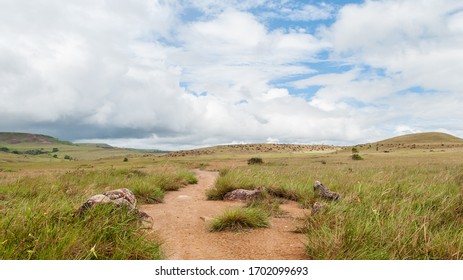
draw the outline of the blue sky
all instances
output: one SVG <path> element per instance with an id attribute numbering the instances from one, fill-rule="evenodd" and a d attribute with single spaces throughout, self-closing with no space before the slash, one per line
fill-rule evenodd
<path id="1" fill-rule="evenodd" d="M 463 137 L 462 83 L 463 63 L 463 5 L 460 1 L 414 0 L 364 1 L 301 1 L 279 0 L 229 1 L 208 0 L 146 1 L 45 1 L 5 0 L 0 11 L 0 130 L 42 133 L 74 141 L 97 141 L 119 146 L 176 150 L 228 143 L 320 143 L 345 145 L 370 142 L 411 132 L 440 131 Z"/>

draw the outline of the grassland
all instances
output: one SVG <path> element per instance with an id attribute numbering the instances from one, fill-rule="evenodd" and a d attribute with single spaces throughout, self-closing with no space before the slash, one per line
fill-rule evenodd
<path id="1" fill-rule="evenodd" d="M 430 139 L 420 142 L 421 137 L 358 145 L 358 151 L 364 160 L 352 160 L 351 147 L 329 151 L 292 152 L 288 150 L 257 151 L 238 153 L 222 148 L 220 153 L 209 152 L 170 156 L 144 155 L 132 155 L 127 162 L 123 162 L 125 155 L 95 159 L 41 161 L 14 157 L 7 161 L 0 159 L 0 259 L 163 259 L 161 242 L 147 242 L 134 216 L 118 212 L 113 219 L 107 219 L 107 212 L 115 209 L 101 209 L 91 213 L 85 220 L 76 219 L 72 214 L 87 197 L 110 188 L 129 187 L 135 191 L 140 201 L 152 203 L 161 201 L 163 193 L 194 181 L 190 168 L 198 168 L 221 171 L 214 188 L 207 193 L 210 199 L 221 199 L 226 192 L 238 188 L 251 189 L 261 185 L 267 187 L 267 195 L 280 200 L 287 199 L 299 202 L 301 207 L 309 208 L 316 201 L 325 203 L 324 211 L 316 215 L 307 214 L 298 230 L 306 236 L 306 255 L 313 259 L 463 259 L 463 143 L 457 139 L 440 138 L 436 140 L 432 134 Z M 337 202 L 324 201 L 314 193 L 312 185 L 315 180 L 319 180 L 332 190 L 340 193 L 341 199 Z M 263 158 L 263 164 L 247 165 L 247 159 L 257 156 Z"/>
<path id="2" fill-rule="evenodd" d="M 160 241 L 146 239 L 142 224 L 138 217 L 131 212 L 109 206 L 93 208 L 82 217 L 76 215 L 76 210 L 88 197 L 112 189 L 127 187 L 134 191 L 140 203 L 154 203 L 161 202 L 165 192 L 174 190 L 196 181 L 193 173 L 183 168 L 167 164 L 148 166 L 133 165 L 118 158 L 96 166 L 76 161 L 68 162 L 60 169 L 55 164 L 51 169 L 36 161 L 23 165 L 21 170 L 14 170 L 10 167 L 2 167 L 0 174 L 0 259 L 164 259 Z M 19 163 L 14 163 L 16 169 Z"/>

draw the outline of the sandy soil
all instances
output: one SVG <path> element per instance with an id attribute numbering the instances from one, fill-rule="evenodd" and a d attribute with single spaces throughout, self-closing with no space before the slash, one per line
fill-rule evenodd
<path id="1" fill-rule="evenodd" d="M 168 259 L 177 260 L 204 260 L 227 259 L 236 260 L 249 259 L 266 260 L 270 259 L 277 260 L 306 259 L 304 252 L 304 236 L 293 232 L 298 221 L 297 217 L 304 216 L 304 210 L 297 207 L 296 203 L 291 202 L 280 206 L 289 213 L 280 218 L 272 218 L 270 228 L 253 230 L 245 232 L 226 232 L 212 233 L 207 231 L 207 220 L 220 214 L 227 208 L 242 206 L 241 202 L 208 201 L 205 194 L 208 187 L 212 187 L 218 176 L 217 172 L 195 170 L 198 180 L 198 184 L 188 186 L 177 191 L 167 193 L 162 204 L 143 205 L 139 208 L 152 216 L 154 221 L 153 231 L 149 236 L 160 238 L 164 241 L 164 248 Z"/>

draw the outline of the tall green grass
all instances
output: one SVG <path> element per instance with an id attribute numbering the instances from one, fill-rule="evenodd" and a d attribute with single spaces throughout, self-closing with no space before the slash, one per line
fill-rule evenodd
<path id="1" fill-rule="evenodd" d="M 306 251 L 309 258 L 318 259 L 463 259 L 463 161 L 448 155 L 406 155 L 402 154 L 397 156 L 367 155 L 365 161 L 352 161 L 348 156 L 342 155 L 324 156 L 325 164 L 320 164 L 319 160 L 314 158 L 274 159 L 272 163 L 259 166 L 246 166 L 232 168 L 222 173 L 214 188 L 207 195 L 213 199 L 219 199 L 227 192 L 237 188 L 252 188 L 262 185 L 266 186 L 269 193 L 275 196 L 298 201 L 303 206 L 310 206 L 313 202 L 322 200 L 313 191 L 313 180 L 319 180 L 332 190 L 340 193 L 341 199 L 337 202 L 326 202 L 326 211 L 317 215 L 306 217 L 302 229 L 307 239 Z"/>
<path id="2" fill-rule="evenodd" d="M 77 209 L 89 197 L 107 190 L 125 187 L 134 191 L 140 203 L 161 201 L 165 191 L 178 188 L 190 181 L 193 174 L 184 170 L 166 173 L 148 173 L 134 169 L 110 169 L 96 170 L 73 170 L 60 175 L 46 174 L 30 177 L 19 177 L 14 181 L 0 182 L 0 259 L 163 259 L 160 241 L 146 239 L 141 222 L 134 213 L 109 205 L 103 205 L 91 209 L 82 216 L 75 215 Z"/>
<path id="3" fill-rule="evenodd" d="M 213 219 L 209 225 L 209 231 L 233 231 L 250 230 L 248 229 L 267 227 L 269 226 L 269 218 L 266 212 L 258 207 L 249 207 L 247 208 L 239 208 L 229 209 L 219 216 Z"/>

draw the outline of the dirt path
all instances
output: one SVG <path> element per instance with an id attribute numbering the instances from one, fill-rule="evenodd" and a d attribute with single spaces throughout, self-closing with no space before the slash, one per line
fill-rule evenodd
<path id="1" fill-rule="evenodd" d="M 296 223 L 296 217 L 303 216 L 303 210 L 297 207 L 296 203 L 288 203 L 280 207 L 289 213 L 285 217 L 272 219 L 270 228 L 253 230 L 248 232 L 226 232 L 212 233 L 207 231 L 207 223 L 199 217 L 214 217 L 221 214 L 225 209 L 242 205 L 240 202 L 208 201 L 205 194 L 207 188 L 212 187 L 218 176 L 217 172 L 195 170 L 199 182 L 176 191 L 167 193 L 162 204 L 144 205 L 140 208 L 154 218 L 153 234 L 161 237 L 164 242 L 164 248 L 168 259 L 187 260 L 203 260 L 226 259 L 236 260 L 249 259 L 258 259 L 262 260 L 271 259 L 277 260 L 292 259 L 305 259 L 304 250 L 304 235 L 293 233 Z"/>

